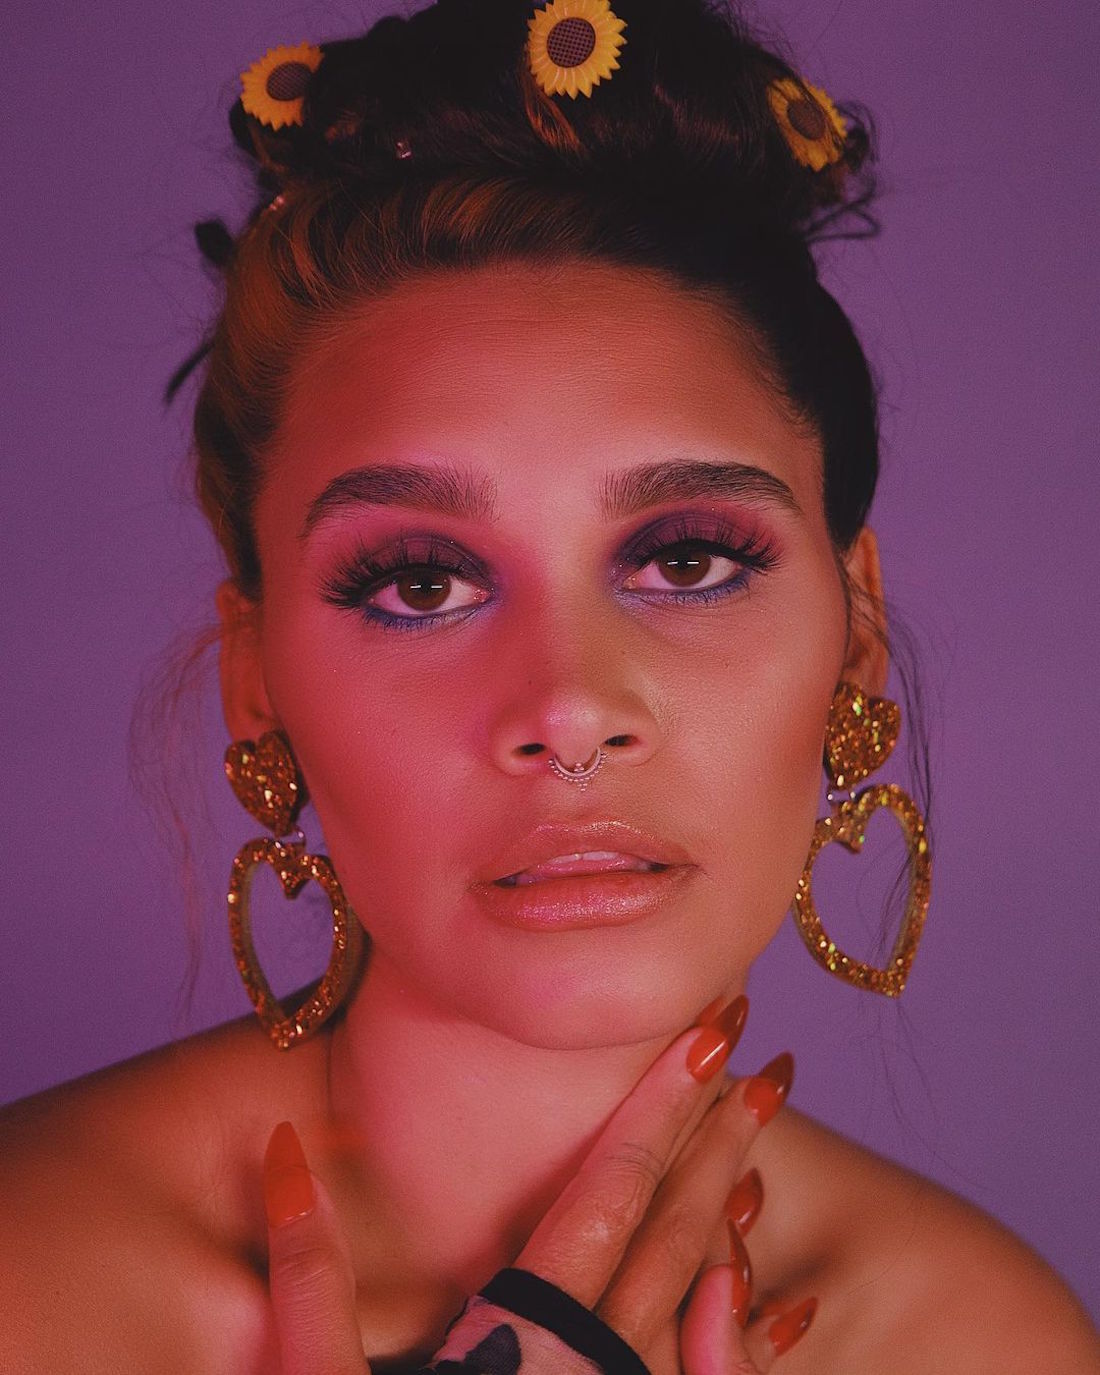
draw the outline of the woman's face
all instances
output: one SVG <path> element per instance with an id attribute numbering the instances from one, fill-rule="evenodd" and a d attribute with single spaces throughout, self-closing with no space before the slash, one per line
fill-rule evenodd
<path id="1" fill-rule="evenodd" d="M 718 993 L 738 985 L 785 915 L 808 850 L 818 804 L 823 739 L 831 695 L 843 675 L 881 692 L 870 648 L 847 644 L 845 597 L 823 517 L 820 443 L 788 420 L 727 321 L 712 307 L 657 279 L 611 267 L 513 265 L 410 282 L 372 304 L 299 365 L 256 511 L 265 591 L 254 640 L 239 628 L 226 646 L 226 719 L 235 738 L 280 726 L 289 735 L 342 884 L 376 951 L 419 996 L 528 1043 L 564 1047 L 640 1041 L 674 1032 Z M 512 925 L 507 914 L 533 886 L 485 891 L 495 862 L 541 824 L 622 821 L 676 845 L 691 861 L 631 920 L 571 918 L 558 925 Z M 547 761 L 583 762 L 601 743 L 609 756 L 586 790 L 555 776 Z M 850 564 L 860 582 L 877 579 L 873 539 L 867 531 Z"/>

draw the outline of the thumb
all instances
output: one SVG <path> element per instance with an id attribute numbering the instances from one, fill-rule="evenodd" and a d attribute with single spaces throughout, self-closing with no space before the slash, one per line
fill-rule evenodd
<path id="1" fill-rule="evenodd" d="M 289 1120 L 276 1125 L 265 1152 L 263 1179 L 265 1207 L 268 1221 L 269 1284 L 282 1361 L 282 1375 L 370 1375 L 370 1367 L 364 1356 L 356 1306 L 356 1286 L 350 1252 L 329 1194 L 309 1169 L 298 1137 Z"/>

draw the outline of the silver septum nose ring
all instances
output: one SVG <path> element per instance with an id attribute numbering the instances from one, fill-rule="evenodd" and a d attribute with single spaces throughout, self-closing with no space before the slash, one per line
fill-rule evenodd
<path id="1" fill-rule="evenodd" d="M 606 757 L 601 747 L 597 746 L 596 750 L 589 760 L 582 764 L 578 764 L 571 767 L 561 764 L 555 753 L 549 760 L 549 766 L 558 776 L 566 781 L 579 784 L 582 791 L 587 787 L 588 781 L 592 778 L 602 765 Z"/>

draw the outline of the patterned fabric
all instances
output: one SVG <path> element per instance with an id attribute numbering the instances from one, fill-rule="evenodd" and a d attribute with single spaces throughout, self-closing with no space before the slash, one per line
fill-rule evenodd
<path id="1" fill-rule="evenodd" d="M 437 1361 L 430 1369 L 438 1375 L 488 1375 L 518 1375 L 523 1358 L 518 1337 L 514 1328 L 507 1324 L 500 1324 L 466 1353 L 460 1361 L 446 1358 Z"/>
<path id="2" fill-rule="evenodd" d="M 562 1290 L 530 1272 L 507 1268 L 493 1277 L 480 1293 L 472 1297 L 449 1327 L 443 1344 L 430 1363 L 414 1375 L 651 1375 L 632 1348 L 592 1312 Z"/>

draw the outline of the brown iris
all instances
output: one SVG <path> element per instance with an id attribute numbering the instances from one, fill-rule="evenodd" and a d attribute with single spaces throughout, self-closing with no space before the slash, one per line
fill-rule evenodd
<path id="1" fill-rule="evenodd" d="M 402 599 L 414 610 L 427 611 L 435 610 L 446 601 L 450 591 L 450 578 L 447 574 L 435 575 L 425 572 L 407 574 L 396 580 L 395 585 Z"/>
<path id="2" fill-rule="evenodd" d="M 695 581 L 709 572 L 711 556 L 705 553 L 694 555 L 685 552 L 681 554 L 668 555 L 658 560 L 663 575 L 673 582 L 681 586 L 693 586 Z"/>

